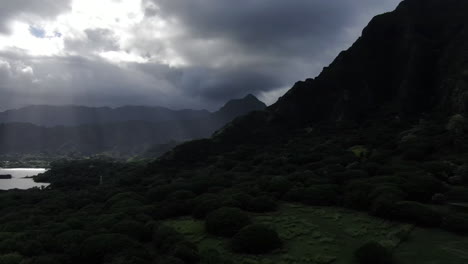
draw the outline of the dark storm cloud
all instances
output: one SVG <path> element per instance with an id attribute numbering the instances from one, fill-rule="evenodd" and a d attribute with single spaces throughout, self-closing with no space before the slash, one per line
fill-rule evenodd
<path id="1" fill-rule="evenodd" d="M 175 100 L 176 96 L 173 92 L 173 87 L 166 81 L 144 73 L 138 70 L 136 65 L 129 65 L 123 68 L 98 58 L 90 59 L 76 56 L 60 57 L 39 57 L 33 58 L 13 52 L 0 52 L 0 77 L 0 92 L 9 96 L 0 96 L 0 105 L 4 108 L 16 107 L 31 104 L 73 104 L 96 105 L 108 105 L 113 106 L 131 104 L 142 104 L 151 105 L 158 104 L 162 105 L 167 104 L 176 107 L 180 107 Z"/>
<path id="2" fill-rule="evenodd" d="M 379 1 L 371 0 L 335 0 L 331 1 L 317 0 L 292 0 L 288 1 L 270 0 L 239 0 L 235 1 L 229 0 L 152 0 L 155 5 L 159 7 L 159 14 L 165 18 L 177 21 L 187 32 L 186 37 L 197 39 L 224 39 L 241 46 L 246 53 L 265 54 L 279 56 L 302 56 L 310 54 L 316 54 L 322 49 L 337 45 L 341 41 L 350 42 L 349 36 L 346 31 L 355 26 L 362 26 L 362 19 L 368 20 L 379 12 L 388 11 L 395 7 L 399 0 L 383 0 Z"/>
<path id="3" fill-rule="evenodd" d="M 175 108 L 202 108 L 215 109 L 229 99 L 243 97 L 250 92 L 271 103 L 296 81 L 315 76 L 343 49 L 348 48 L 359 36 L 362 29 L 374 15 L 394 9 L 400 0 L 288 0 L 143 0 L 142 12 L 146 17 L 123 37 L 114 28 L 90 28 L 76 34 L 63 35 L 64 49 L 60 56 L 31 56 L 16 50 L 0 51 L 0 105 L 4 108 L 15 107 L 28 104 L 45 104 L 126 105 L 160 105 Z M 11 1 L 1 0 L 9 3 L 6 9 L 0 7 L 0 31 L 12 17 L 28 13 L 51 17 L 66 9 L 68 2 L 52 0 L 25 0 Z M 138 56 L 149 60 L 145 62 L 109 61 L 99 56 L 108 51 Z M 165 27 L 161 34 L 157 25 L 163 19 Z M 48 7 L 42 10 L 39 2 Z M 179 60 L 183 63 L 171 63 Z"/>
<path id="4" fill-rule="evenodd" d="M 328 65 L 341 50 L 350 46 L 360 34 L 361 30 L 372 17 L 380 13 L 393 10 L 400 0 L 384 0 L 380 1 L 370 0 L 336 0 L 332 1 L 316 0 L 293 0 L 289 1 L 269 0 L 147 0 L 145 10 L 151 10 L 149 19 L 156 14 L 160 16 L 182 32 L 172 39 L 169 46 L 178 51 L 181 56 L 192 65 L 209 65 L 215 69 L 199 75 L 200 80 L 193 83 L 200 84 L 200 89 L 192 88 L 187 93 L 198 92 L 202 96 L 227 100 L 230 96 L 249 91 L 258 95 L 266 94 L 279 88 L 291 86 L 295 81 L 317 75 L 323 67 Z"/>
<path id="5" fill-rule="evenodd" d="M 35 19 L 42 18 L 51 18 L 56 16 L 64 12 L 70 8 L 70 4 L 71 0 L 4 0 L 0 0 L 0 34 L 4 34 L 9 33 L 9 22 L 16 17 L 21 17 L 27 20 L 33 20 L 29 22 L 34 22 Z"/>
<path id="6" fill-rule="evenodd" d="M 61 57 L 39 57 L 33 58 L 14 52 L 0 52 L 0 106 L 4 109 L 32 104 L 75 104 L 115 106 L 132 104 L 143 105 L 162 105 L 174 108 L 185 108 L 189 107 L 215 109 L 225 102 L 226 98 L 240 98 L 253 91 L 250 87 L 278 87 L 282 84 L 280 78 L 272 78 L 267 74 L 240 68 L 236 69 L 218 69 L 199 66 L 180 67 L 176 68 L 160 63 L 126 63 L 123 68 L 98 57 L 86 58 L 77 56 Z"/>

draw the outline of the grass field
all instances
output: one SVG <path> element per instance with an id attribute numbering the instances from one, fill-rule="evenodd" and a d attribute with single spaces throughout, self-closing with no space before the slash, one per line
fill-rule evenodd
<path id="1" fill-rule="evenodd" d="M 206 234 L 204 230 L 204 222 L 187 218 L 171 220 L 166 223 L 185 235 L 191 241 L 195 242 L 201 251 L 208 249 L 215 249 L 236 263 L 257 264 L 300 264 L 304 263 L 323 264 L 333 263 L 340 264 L 355 264 L 353 253 L 360 246 L 369 241 L 376 241 L 393 250 L 399 263 L 404 264 L 468 264 L 468 237 L 460 237 L 444 231 L 415 228 L 411 225 L 391 222 L 372 217 L 367 214 L 341 208 L 325 207 L 310 207 L 299 205 L 283 204 L 278 212 L 266 214 L 252 214 L 255 223 L 262 223 L 275 228 L 285 243 L 282 249 L 267 255 L 245 255 L 233 254 L 229 249 L 229 240 L 217 238 Z M 401 242 L 402 237 L 408 237 L 407 241 Z"/>

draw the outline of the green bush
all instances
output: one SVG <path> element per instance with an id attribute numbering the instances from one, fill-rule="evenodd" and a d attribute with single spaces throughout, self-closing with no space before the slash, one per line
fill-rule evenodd
<path id="1" fill-rule="evenodd" d="M 374 187 L 373 191 L 370 193 L 369 198 L 371 200 L 371 204 L 370 209 L 371 213 L 377 216 L 386 218 L 391 216 L 391 212 L 397 203 L 403 201 L 405 198 L 405 193 L 395 185 L 390 184 L 380 185 L 381 186 Z"/>
<path id="2" fill-rule="evenodd" d="M 169 257 L 162 258 L 159 263 L 164 264 L 184 264 L 186 263 L 182 260 L 178 258 L 171 256 L 167 256 Z"/>
<path id="3" fill-rule="evenodd" d="M 462 202 L 467 203 L 468 201 L 468 187 L 463 187 L 457 186 L 455 187 L 451 187 L 447 193 L 445 195 L 448 201 L 455 202 Z"/>
<path id="4" fill-rule="evenodd" d="M 288 192 L 284 197 L 285 200 L 304 203 L 310 205 L 333 205 L 337 204 L 339 194 L 337 185 L 322 184 L 318 185 L 313 185 L 309 187 L 305 188 L 295 188 Z"/>
<path id="5" fill-rule="evenodd" d="M 236 203 L 237 203 L 240 208 L 244 210 L 247 210 L 251 201 L 254 199 L 253 196 L 243 192 L 242 192 L 232 195 L 232 200 Z"/>
<path id="6" fill-rule="evenodd" d="M 144 224 L 141 223 L 136 221 L 129 220 L 125 220 L 118 223 L 112 227 L 111 232 L 116 233 L 123 234 L 138 240 L 141 241 L 145 241 L 151 238 L 151 234 L 148 234 Z"/>
<path id="7" fill-rule="evenodd" d="M 175 245 L 172 254 L 175 257 L 180 259 L 184 261 L 184 263 L 198 263 L 200 259 L 197 248 L 196 246 L 188 242 L 184 241 Z"/>
<path id="8" fill-rule="evenodd" d="M 148 190 L 147 194 L 147 198 L 151 201 L 155 202 L 162 201 L 167 198 L 170 194 L 179 190 L 183 190 L 187 188 L 188 187 L 184 184 L 178 183 L 175 184 L 159 185 L 152 188 Z"/>
<path id="9" fill-rule="evenodd" d="M 442 225 L 442 229 L 443 228 L 447 230 L 455 232 L 458 234 L 468 234 L 468 214 L 454 213 L 456 214 L 450 214 L 444 217 Z"/>
<path id="10" fill-rule="evenodd" d="M 369 173 L 363 170 L 345 170 L 347 171 L 337 172 L 330 174 L 330 177 L 334 183 L 338 183 L 339 184 L 353 180 L 365 178 L 369 178 Z"/>
<path id="11" fill-rule="evenodd" d="M 369 196 L 374 187 L 374 186 L 365 180 L 358 180 L 348 183 L 345 187 L 344 196 L 343 200 L 345 206 L 351 208 L 359 210 L 367 210 L 369 207 L 371 202 Z"/>
<path id="12" fill-rule="evenodd" d="M 22 262 L 23 258 L 22 256 L 16 253 L 9 253 L 11 254 L 1 255 L 0 258 L 0 264 L 19 264 Z"/>
<path id="13" fill-rule="evenodd" d="M 365 244 L 359 248 L 355 252 L 355 256 L 359 264 L 390 264 L 394 263 L 393 257 L 391 252 L 386 248 L 376 242 L 370 242 Z"/>
<path id="14" fill-rule="evenodd" d="M 439 227 L 442 222 L 442 214 L 439 212 L 433 209 L 429 206 L 416 202 L 406 201 L 402 201 L 404 202 L 399 202 L 395 204 L 393 212 L 391 212 L 392 216 L 400 220 L 411 222 L 422 226 L 435 227 Z"/>
<path id="15" fill-rule="evenodd" d="M 190 201 L 166 201 L 158 204 L 152 214 L 153 218 L 162 220 L 170 218 L 183 216 L 191 214 L 193 207 Z"/>
<path id="16" fill-rule="evenodd" d="M 468 183 L 468 163 L 465 163 L 456 170 L 455 174 L 461 178 L 464 183 Z"/>
<path id="17" fill-rule="evenodd" d="M 230 257 L 224 256 L 218 251 L 214 249 L 206 249 L 200 252 L 201 259 L 200 263 L 203 264 L 230 264 L 234 263 L 228 258 Z"/>
<path id="18" fill-rule="evenodd" d="M 426 162 L 422 165 L 426 172 L 430 173 L 436 177 L 437 178 L 443 180 L 447 180 L 450 175 L 451 177 L 453 170 L 454 170 L 453 165 L 448 162 L 442 161 L 433 161 L 429 162 Z"/>
<path id="19" fill-rule="evenodd" d="M 100 263 L 108 257 L 113 256 L 127 252 L 132 255 L 139 256 L 148 257 L 148 254 L 144 248 L 139 244 L 132 240 L 128 237 L 120 234 L 102 234 L 100 235 L 96 235 L 89 238 L 84 241 L 81 248 L 81 256 L 83 260 L 87 263 Z"/>
<path id="20" fill-rule="evenodd" d="M 373 162 L 367 162 L 362 165 L 363 170 L 364 170 L 371 176 L 375 176 L 378 172 L 381 166 L 379 163 Z"/>
<path id="21" fill-rule="evenodd" d="M 58 255 L 47 255 L 43 256 L 40 256 L 31 258 L 20 263 L 25 264 L 59 264 L 64 263 L 64 256 Z"/>
<path id="22" fill-rule="evenodd" d="M 255 225 L 250 225 L 243 228 L 233 237 L 232 242 L 232 246 L 234 251 L 243 253 L 254 254 L 263 254 L 279 248 L 282 246 L 282 242 L 278 235 L 274 230 L 267 227 L 263 225 L 257 224 L 253 224 Z"/>
<path id="23" fill-rule="evenodd" d="M 105 263 L 106 264 L 148 264 L 153 263 L 147 260 L 133 256 L 120 256 L 118 255 L 114 257 L 113 256 L 111 260 Z"/>
<path id="24" fill-rule="evenodd" d="M 38 241 L 33 239 L 29 239 L 17 244 L 17 249 L 19 253 L 25 256 L 36 256 L 41 254 L 44 250 L 43 245 Z"/>
<path id="25" fill-rule="evenodd" d="M 176 191 L 170 194 L 166 197 L 166 200 L 174 200 L 178 201 L 179 200 L 186 200 L 194 198 L 196 196 L 193 192 L 184 190 L 178 190 L 180 191 Z"/>
<path id="26" fill-rule="evenodd" d="M 182 235 L 172 228 L 164 225 L 160 225 L 154 232 L 153 237 L 153 243 L 154 247 L 162 252 L 165 252 L 169 250 L 176 244 L 183 241 L 185 239 Z"/>
<path id="27" fill-rule="evenodd" d="M 81 243 L 91 235 L 87 232 L 79 230 L 70 230 L 65 232 L 64 232 L 56 236 L 55 240 L 56 240 L 61 250 L 66 254 L 71 256 L 76 257 L 79 255 L 79 250 Z"/>
<path id="28" fill-rule="evenodd" d="M 259 196 L 261 197 L 256 197 L 249 201 L 249 202 L 246 209 L 248 210 L 248 211 L 261 213 L 270 212 L 276 211 L 278 206 L 277 202 L 272 198 L 267 196 Z"/>
<path id="29" fill-rule="evenodd" d="M 213 211 L 222 207 L 223 206 L 223 202 L 221 201 L 219 197 L 218 198 L 218 199 L 213 198 L 211 199 L 197 199 L 194 203 L 192 213 L 193 218 L 201 219 L 206 217 L 206 215 Z"/>
<path id="30" fill-rule="evenodd" d="M 285 178 L 281 176 L 276 176 L 271 179 L 267 186 L 267 190 L 271 192 L 283 194 L 285 193 L 291 188 L 292 184 Z"/>
<path id="31" fill-rule="evenodd" d="M 235 208 L 224 207 L 217 210 L 209 214 L 206 218 L 206 222 L 205 224 L 207 232 L 212 234 L 221 236 L 230 237 L 237 233 L 240 229 L 244 227 L 250 223 L 250 219 L 248 215 L 239 209 Z"/>
<path id="32" fill-rule="evenodd" d="M 431 156 L 434 150 L 434 146 L 429 142 L 421 138 L 409 140 L 400 145 L 400 149 L 403 153 L 402 154 L 403 159 L 407 160 L 416 161 L 423 161 L 428 160 Z"/>
<path id="33" fill-rule="evenodd" d="M 403 184 L 403 188 L 408 195 L 408 200 L 423 202 L 430 202 L 434 194 L 439 193 L 444 193 L 445 191 L 444 185 L 441 181 L 430 175 L 416 174 L 414 175 L 408 175 L 406 179 L 406 183 Z"/>

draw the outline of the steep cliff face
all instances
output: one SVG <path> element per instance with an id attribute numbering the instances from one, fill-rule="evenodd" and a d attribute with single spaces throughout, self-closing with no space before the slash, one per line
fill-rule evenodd
<path id="1" fill-rule="evenodd" d="M 468 1 L 464 0 L 406 0 L 393 12 L 376 16 L 364 30 L 362 35 L 350 49 L 341 53 L 330 66 L 325 68 L 317 78 L 296 83 L 294 87 L 275 104 L 269 108 L 271 112 L 288 120 L 301 121 L 330 121 L 347 119 L 358 120 L 374 116 L 397 115 L 403 117 L 417 117 L 424 113 L 452 114 L 459 113 L 464 114 L 468 113 Z"/>

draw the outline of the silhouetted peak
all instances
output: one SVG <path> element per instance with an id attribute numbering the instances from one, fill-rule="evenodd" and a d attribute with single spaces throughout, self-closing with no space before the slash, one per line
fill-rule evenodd
<path id="1" fill-rule="evenodd" d="M 254 111 L 264 110 L 267 106 L 252 94 L 248 94 L 248 95 L 241 99 L 234 99 L 227 102 L 219 111 L 215 112 L 215 115 L 225 118 L 231 119 L 237 116 L 240 116 L 248 113 Z"/>

